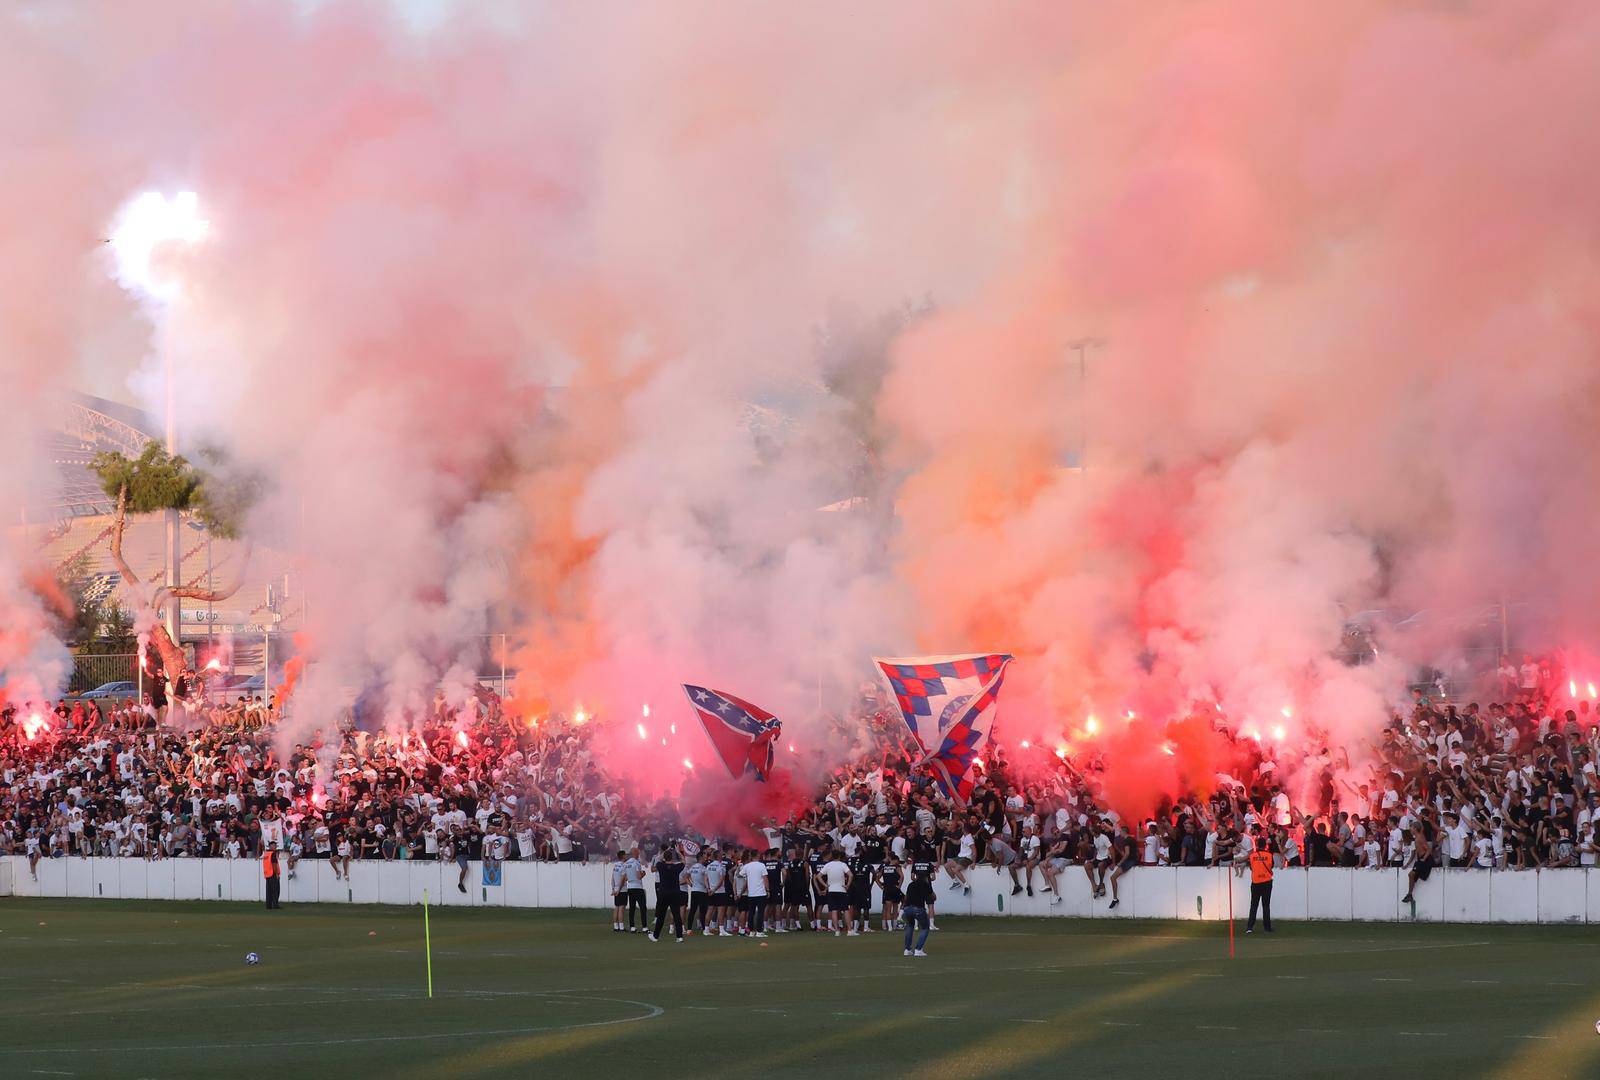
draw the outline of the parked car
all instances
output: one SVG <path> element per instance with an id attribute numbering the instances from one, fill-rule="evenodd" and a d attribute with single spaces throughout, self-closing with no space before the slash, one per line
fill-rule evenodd
<path id="1" fill-rule="evenodd" d="M 138 698 L 137 684 L 132 681 L 112 681 L 75 696 L 80 699 L 89 700 L 115 701 L 134 700 Z"/>
<path id="2" fill-rule="evenodd" d="M 229 703 L 263 694 L 263 679 L 261 675 L 234 674 L 214 677 L 208 682 L 208 694 L 212 700 Z"/>

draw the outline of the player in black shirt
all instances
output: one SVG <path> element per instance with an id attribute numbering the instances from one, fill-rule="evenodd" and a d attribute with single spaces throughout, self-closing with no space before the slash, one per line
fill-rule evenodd
<path id="1" fill-rule="evenodd" d="M 905 899 L 902 913 L 905 927 L 903 956 L 926 956 L 925 946 L 929 933 L 929 910 L 934 894 L 932 881 L 937 867 L 930 857 L 920 857 L 910 866 L 910 879 L 905 890 Z"/>
<path id="2" fill-rule="evenodd" d="M 902 864 L 891 854 L 878 870 L 878 878 L 881 889 L 883 904 L 881 928 L 886 932 L 898 928 L 899 910 L 904 898 L 902 887 L 903 871 Z"/>
<path id="3" fill-rule="evenodd" d="M 661 852 L 653 867 L 656 877 L 656 911 L 653 930 L 649 935 L 649 940 L 655 942 L 659 939 L 666 917 L 670 913 L 677 942 L 682 943 L 684 939 L 682 913 L 684 900 L 681 880 L 685 869 L 674 843 L 668 842 Z"/>
<path id="4" fill-rule="evenodd" d="M 849 935 L 855 935 L 860 932 L 871 933 L 870 918 L 872 902 L 871 893 L 876 869 L 858 848 L 858 853 L 847 861 L 852 875 L 848 896 L 849 914 Z"/>
<path id="5" fill-rule="evenodd" d="M 797 847 L 791 846 L 786 849 L 782 870 L 781 905 L 779 911 L 777 932 L 802 929 L 803 925 L 800 919 L 800 910 L 808 905 L 811 894 L 809 869 L 805 860 L 801 858 Z"/>
<path id="6" fill-rule="evenodd" d="M 828 847 L 825 838 L 814 838 L 813 843 L 805 858 L 809 891 L 808 901 L 809 925 L 812 930 L 821 930 L 819 915 L 825 898 L 823 893 L 819 891 L 818 876 L 822 867 L 828 860 Z"/>

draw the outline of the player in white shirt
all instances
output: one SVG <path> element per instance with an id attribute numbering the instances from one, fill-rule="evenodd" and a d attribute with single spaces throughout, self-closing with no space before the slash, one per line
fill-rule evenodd
<path id="1" fill-rule="evenodd" d="M 745 862 L 739 868 L 739 879 L 742 884 L 743 895 L 748 903 L 748 936 L 763 938 L 767 936 L 764 930 L 765 910 L 769 895 L 768 870 L 755 851 L 745 851 Z"/>
<path id="2" fill-rule="evenodd" d="M 844 921 L 847 917 L 849 889 L 853 875 L 840 850 L 835 848 L 829 861 L 823 864 L 817 872 L 818 891 L 824 894 L 829 915 L 828 924 L 836 937 L 841 935 Z"/>

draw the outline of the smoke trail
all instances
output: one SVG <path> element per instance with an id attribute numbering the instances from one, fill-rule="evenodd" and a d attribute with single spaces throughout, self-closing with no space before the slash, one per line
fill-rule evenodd
<path id="1" fill-rule="evenodd" d="M 382 5 L 172 4 L 8 15 L 5 87 L 48 108 L 4 121 L 34 153 L 27 187 L 5 204 L 28 258 L 4 264 L 26 296 L 73 274 L 118 201 L 145 187 L 200 192 L 214 231 L 183 267 L 190 288 L 176 321 L 185 423 L 272 479 L 251 531 L 289 564 L 317 651 L 295 695 L 307 722 L 374 688 L 394 723 L 444 681 L 462 699 L 485 633 L 516 626 L 525 709 L 599 712 L 625 774 L 661 778 L 663 756 L 629 731 L 644 702 L 665 710 L 685 678 L 720 685 L 773 709 L 812 750 L 879 652 L 1005 650 L 1018 655 L 1000 721 L 1009 733 L 1085 742 L 1087 716 L 1148 720 L 1142 746 L 1109 757 L 1135 804 L 1205 768 L 1145 769 L 1169 722 L 1213 702 L 1231 725 L 1325 732 L 1355 748 L 1395 697 L 1408 665 L 1463 655 L 1475 637 L 1440 615 L 1428 634 L 1380 634 L 1380 662 L 1351 668 L 1334 658 L 1353 612 L 1537 602 L 1520 638 L 1593 649 L 1597 587 L 1587 573 L 1597 462 L 1593 165 L 1600 15 L 1579 8 L 1352 5 L 1313 13 L 1240 5 L 926 10 L 921 6 L 603 13 L 458 7 L 421 29 Z M 17 310 L 71 352 L 73 301 L 54 294 Z M 98 293 L 90 323 L 117 325 L 117 310 Z"/>

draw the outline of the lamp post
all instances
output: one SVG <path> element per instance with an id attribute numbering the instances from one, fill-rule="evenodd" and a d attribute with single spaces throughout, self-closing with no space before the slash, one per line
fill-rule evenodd
<path id="1" fill-rule="evenodd" d="M 192 519 L 185 523 L 192 529 L 205 534 L 206 544 L 206 586 L 208 594 L 214 591 L 213 574 L 212 542 L 213 538 L 211 530 L 202 522 Z M 207 632 L 208 646 L 214 643 L 214 605 L 212 600 L 207 598 Z"/>
<path id="2" fill-rule="evenodd" d="M 200 216 L 198 198 L 191 190 L 168 197 L 158 192 L 144 192 L 122 207 L 108 239 L 116 260 L 116 278 L 123 287 L 147 300 L 155 320 L 157 345 L 163 360 L 166 451 L 177 454 L 175 353 L 172 347 L 169 313 L 183 293 L 180 279 L 157 264 L 157 256 L 173 247 L 194 245 L 205 237 L 210 223 Z M 181 585 L 179 514 L 176 509 L 166 510 L 166 584 L 170 590 Z M 163 618 L 173 645 L 181 647 L 181 600 L 170 596 Z"/>
<path id="3" fill-rule="evenodd" d="M 1087 391 L 1086 362 L 1088 350 L 1102 347 L 1107 343 L 1104 339 L 1091 335 L 1078 338 L 1068 342 L 1067 347 L 1077 353 L 1078 381 L 1078 442 L 1075 465 L 1081 470 L 1086 468 L 1088 412 L 1087 407 Z"/>

